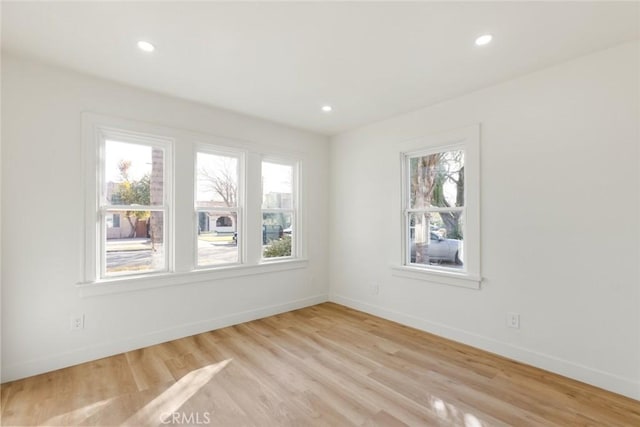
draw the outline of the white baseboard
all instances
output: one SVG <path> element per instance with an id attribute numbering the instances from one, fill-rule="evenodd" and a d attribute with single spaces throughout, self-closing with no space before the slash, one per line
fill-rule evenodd
<path id="1" fill-rule="evenodd" d="M 2 382 L 11 381 L 94 360 L 153 345 L 197 334 L 290 311 L 322 303 L 328 301 L 328 295 L 318 295 L 316 296 L 227 315 L 156 331 L 140 336 L 130 337 L 115 341 L 77 349 L 71 351 L 30 360 L 24 362 L 2 367 Z"/>
<path id="2" fill-rule="evenodd" d="M 360 301 L 339 295 L 331 294 L 328 300 L 342 305 L 431 333 L 493 353 L 586 383 L 635 399 L 640 401 L 640 383 L 609 373 L 578 364 L 559 358 L 507 343 L 435 322 Z"/>

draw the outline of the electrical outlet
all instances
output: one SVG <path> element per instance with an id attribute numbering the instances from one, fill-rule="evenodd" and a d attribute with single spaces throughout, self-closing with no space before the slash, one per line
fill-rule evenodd
<path id="1" fill-rule="evenodd" d="M 71 330 L 77 330 L 84 329 L 84 315 L 82 314 L 80 315 L 72 315 L 71 318 Z"/>
<path id="2" fill-rule="evenodd" d="M 508 313 L 507 314 L 507 327 L 519 329 L 520 327 L 520 316 L 518 313 L 510 312 Z"/>

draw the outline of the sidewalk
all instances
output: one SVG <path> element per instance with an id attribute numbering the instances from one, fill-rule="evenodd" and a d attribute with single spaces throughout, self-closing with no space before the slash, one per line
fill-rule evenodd
<path id="1" fill-rule="evenodd" d="M 132 238 L 130 239 L 111 239 L 107 240 L 106 245 L 106 252 L 132 251 L 151 250 L 151 243 L 150 239 L 146 238 Z"/>

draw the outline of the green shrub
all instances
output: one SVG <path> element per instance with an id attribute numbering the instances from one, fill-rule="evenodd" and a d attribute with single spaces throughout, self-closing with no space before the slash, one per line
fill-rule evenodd
<path id="1" fill-rule="evenodd" d="M 284 257 L 291 256 L 291 236 L 284 236 L 283 238 L 271 242 L 271 245 L 264 250 L 264 258 L 279 257 Z"/>

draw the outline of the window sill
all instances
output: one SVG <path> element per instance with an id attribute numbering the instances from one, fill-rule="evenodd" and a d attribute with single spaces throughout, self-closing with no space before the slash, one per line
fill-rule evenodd
<path id="1" fill-rule="evenodd" d="M 392 266 L 392 275 L 396 276 L 446 285 L 479 290 L 481 286 L 482 277 L 475 276 L 465 273 L 431 270 L 418 267 L 402 266 Z"/>
<path id="2" fill-rule="evenodd" d="M 162 273 L 137 276 L 119 277 L 99 280 L 91 282 L 83 282 L 76 285 L 80 298 L 88 297 L 124 293 L 149 289 L 198 283 L 230 278 L 270 273 L 289 270 L 306 268 L 309 260 L 303 259 L 289 259 L 278 261 L 271 261 L 255 265 L 237 265 L 204 270 L 198 270 L 182 273 Z"/>

